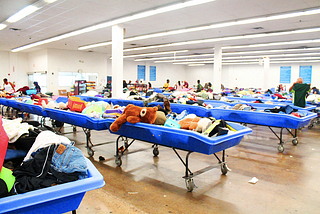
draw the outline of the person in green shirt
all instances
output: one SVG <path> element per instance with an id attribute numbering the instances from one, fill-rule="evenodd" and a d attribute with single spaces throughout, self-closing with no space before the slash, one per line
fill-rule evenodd
<path id="1" fill-rule="evenodd" d="M 310 92 L 310 84 L 305 84 L 304 85 L 303 80 L 300 76 L 294 84 L 289 88 L 289 92 L 293 92 L 293 102 L 295 106 L 298 106 L 304 108 L 306 104 L 306 96 L 308 92 L 309 90 Z"/>
<path id="2" fill-rule="evenodd" d="M 197 84 L 198 83 L 196 92 L 201 92 L 203 88 L 204 87 L 200 84 L 200 80 L 197 80 Z"/>

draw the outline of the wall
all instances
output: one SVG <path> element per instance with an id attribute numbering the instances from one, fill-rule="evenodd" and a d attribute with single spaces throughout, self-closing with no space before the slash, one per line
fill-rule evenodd
<path id="1" fill-rule="evenodd" d="M 259 65 L 222 65 L 222 84 L 226 87 L 232 88 L 237 87 L 241 87 L 248 88 L 250 87 L 259 88 L 263 87 L 263 77 L 264 67 Z M 296 80 L 299 76 L 299 65 L 312 65 L 312 86 L 320 87 L 320 63 L 302 63 L 300 64 L 271 64 L 270 67 L 268 77 L 268 88 L 276 87 L 280 81 L 280 66 L 291 66 L 291 84 L 285 84 L 287 90 Z M 186 76 L 187 80 L 191 85 L 195 84 L 196 80 L 200 79 L 202 83 L 208 82 L 212 82 L 213 65 L 204 65 L 206 66 L 190 67 L 186 66 Z"/>
<path id="2" fill-rule="evenodd" d="M 156 81 L 150 81 L 152 85 L 152 87 L 162 87 L 168 78 L 169 80 L 170 78 L 170 86 L 172 86 L 179 80 L 184 80 L 184 79 L 186 75 L 186 67 L 183 65 L 174 65 L 167 63 L 157 63 L 157 64 L 150 62 L 136 62 L 131 59 L 129 60 L 124 60 L 123 72 L 123 76 L 127 83 L 130 79 L 134 83 L 137 79 L 137 66 L 140 65 L 145 65 L 146 67 L 146 83 L 149 82 L 149 66 L 156 66 Z M 112 64 L 111 60 L 108 60 L 108 76 L 112 76 Z"/>
<path id="3" fill-rule="evenodd" d="M 200 80 L 200 82 L 204 87 L 204 84 L 209 82 L 213 83 L 213 65 L 211 64 L 207 64 L 203 66 L 185 66 L 186 68 L 186 80 L 189 84 L 189 86 L 196 86 L 197 84 L 197 80 Z"/>
<path id="4" fill-rule="evenodd" d="M 36 51 L 28 53 L 28 72 L 41 72 L 48 71 L 48 53 L 47 49 L 43 49 L 43 50 Z"/>
<path id="5" fill-rule="evenodd" d="M 48 68 L 47 81 L 48 91 L 52 91 L 54 94 L 58 94 L 58 89 L 67 89 L 69 92 L 70 87 L 64 88 L 66 87 L 58 87 L 58 76 L 59 72 L 75 72 L 80 71 L 84 73 L 98 73 L 98 82 L 96 83 L 97 89 L 101 89 L 106 84 L 107 64 L 107 58 L 106 54 L 97 53 L 91 52 L 73 51 L 50 49 L 48 49 Z"/>
<path id="6" fill-rule="evenodd" d="M 10 82 L 14 82 L 16 86 L 16 90 L 17 89 L 23 86 L 27 85 L 27 77 L 26 73 L 28 69 L 27 64 L 27 54 L 23 53 L 13 53 L 5 51 L 0 51 L 0 69 L 1 89 L 2 87 L 2 80 L 3 78 L 7 78 Z"/>
<path id="7" fill-rule="evenodd" d="M 10 59 L 9 61 L 9 52 L 4 51 L 0 51 L 0 75 L 1 79 L 6 78 L 7 78 L 9 79 L 11 78 L 8 78 L 9 69 L 10 68 L 9 63 Z M 2 83 L 1 86 L 2 88 Z"/>

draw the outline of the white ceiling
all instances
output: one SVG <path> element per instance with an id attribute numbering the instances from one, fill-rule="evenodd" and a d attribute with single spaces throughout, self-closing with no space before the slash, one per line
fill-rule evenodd
<path id="1" fill-rule="evenodd" d="M 163 0 L 159 1 L 151 0 L 57 0 L 55 3 L 49 4 L 32 14 L 0 31 L 0 50 L 9 51 L 14 48 L 86 27 L 95 24 L 163 6 L 184 1 L 175 0 Z M 286 13 L 320 7 L 320 0 L 217 0 L 212 2 L 136 20 L 122 24 L 126 30 L 125 38 L 166 31 L 244 19 Z M 193 40 L 253 34 L 260 33 L 266 33 L 320 27 L 320 14 L 316 15 L 304 16 L 294 18 L 221 28 L 149 39 L 125 43 L 124 48 L 138 47 Z M 70 50 L 79 50 L 77 47 L 111 40 L 111 27 L 98 30 L 22 51 L 29 52 L 41 49 L 50 48 Z M 264 43 L 295 40 L 320 39 L 320 32 L 297 34 L 251 39 L 243 39 L 221 42 L 221 46 Z M 197 53 L 212 53 L 215 42 L 198 44 L 128 52 L 124 55 L 162 51 L 190 49 L 188 54 Z M 10 16 L 27 5 L 36 2 L 35 0 L 0 0 L 0 23 L 4 21 Z M 314 47 L 320 47 L 319 43 L 281 46 L 276 48 L 296 48 L 301 46 Z M 111 46 L 94 48 L 91 51 L 111 54 Z M 9 28 L 15 28 L 20 30 L 13 31 Z M 257 27 L 262 27 L 263 29 L 253 30 Z"/>

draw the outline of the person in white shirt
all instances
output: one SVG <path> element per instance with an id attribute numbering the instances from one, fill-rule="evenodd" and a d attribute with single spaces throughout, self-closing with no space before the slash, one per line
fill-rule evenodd
<path id="1" fill-rule="evenodd" d="M 3 83 L 3 88 L 2 90 L 8 93 L 12 93 L 16 91 L 15 90 L 14 85 L 10 82 L 8 82 L 7 78 L 5 78 L 3 79 L 4 85 Z"/>

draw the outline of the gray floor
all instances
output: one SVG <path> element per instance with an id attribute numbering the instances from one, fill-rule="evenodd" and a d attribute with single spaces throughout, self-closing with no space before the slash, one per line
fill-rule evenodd
<path id="1" fill-rule="evenodd" d="M 278 153 L 277 146 L 278 140 L 267 127 L 249 125 L 253 130 L 252 134 L 244 137 L 240 145 L 226 150 L 228 166 L 231 170 L 225 175 L 221 174 L 220 168 L 216 168 L 194 178 L 195 185 L 199 187 L 192 192 L 188 192 L 183 178 L 184 172 L 184 167 L 172 150 L 165 147 L 160 147 L 160 153 L 158 157 L 153 157 L 151 144 L 142 142 L 135 142 L 130 148 L 130 152 L 139 149 L 148 149 L 139 152 L 123 156 L 121 168 L 116 166 L 114 157 L 115 151 L 115 143 L 94 147 L 95 153 L 91 160 L 104 177 L 106 184 L 102 189 L 87 192 L 77 212 L 81 214 L 86 213 L 319 213 L 320 207 L 320 166 L 320 139 L 319 124 L 310 130 L 306 127 L 298 131 L 299 143 L 296 147 L 292 145 L 290 135 L 285 131 L 284 138 L 286 142 L 284 153 Z M 191 155 L 190 164 L 190 170 L 197 170 L 217 163 L 215 157 L 195 153 Z M 107 131 L 92 131 L 92 142 L 95 144 L 108 141 L 115 141 L 117 135 L 112 135 Z M 79 127 L 76 134 L 65 134 L 69 138 L 76 141 L 76 145 L 88 157 L 85 145 L 85 135 Z M 255 185 L 247 182 L 254 177 L 259 179 Z M 99 162 L 99 156 L 103 156 L 107 160 Z M 180 152 L 184 156 L 186 152 Z M 65 131 L 71 130 L 66 127 Z"/>

